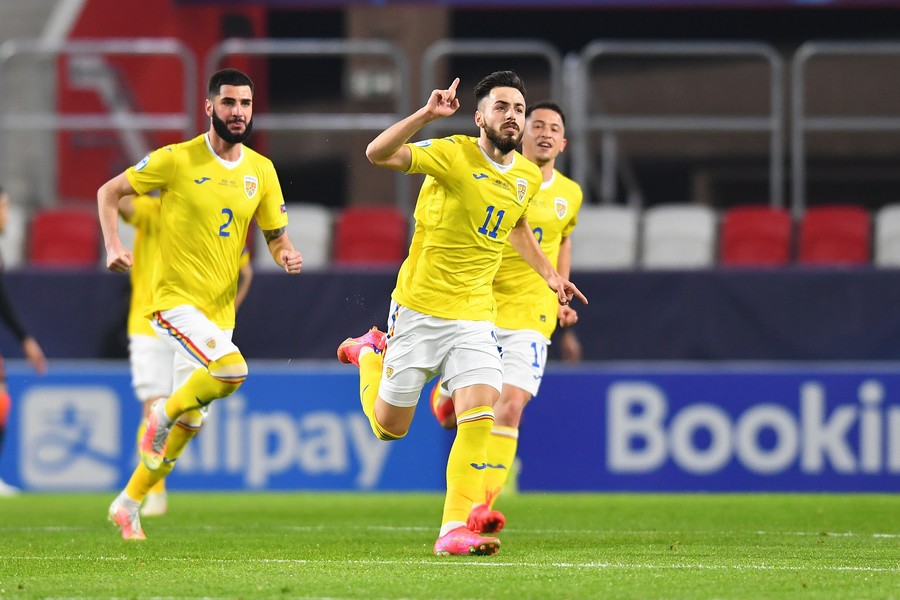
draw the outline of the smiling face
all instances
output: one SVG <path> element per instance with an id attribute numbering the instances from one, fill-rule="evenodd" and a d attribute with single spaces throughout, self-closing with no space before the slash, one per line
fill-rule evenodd
<path id="1" fill-rule="evenodd" d="M 488 139 L 501 153 L 506 154 L 513 151 L 519 144 L 523 135 L 525 120 L 525 100 L 521 92 L 515 88 L 509 87 L 495 87 L 481 101 L 475 115 L 476 124 L 482 129 Z"/>
<path id="2" fill-rule="evenodd" d="M 558 155 L 566 147 L 565 129 L 561 115 L 554 110 L 543 108 L 537 108 L 532 111 L 525 123 L 524 135 L 522 139 L 523 155 L 540 166 L 553 162 Z"/>

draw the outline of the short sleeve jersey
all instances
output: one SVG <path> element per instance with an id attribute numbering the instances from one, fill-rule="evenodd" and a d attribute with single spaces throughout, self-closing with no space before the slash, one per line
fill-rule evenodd
<path id="1" fill-rule="evenodd" d="M 129 335 L 141 335 L 156 336 L 147 317 L 151 296 L 153 269 L 158 262 L 156 257 L 159 247 L 160 201 L 158 197 L 139 195 L 133 199 L 133 211 L 126 222 L 135 228 L 134 247 L 132 251 L 134 263 L 130 271 L 131 294 L 127 330 Z"/>
<path id="2" fill-rule="evenodd" d="M 516 330 L 525 329 L 537 331 L 549 339 L 557 324 L 558 302 L 556 294 L 547 286 L 543 278 L 534 271 L 509 243 L 504 249 L 502 262 L 494 280 L 493 292 L 498 306 L 496 322 L 497 327 Z M 541 186 L 540 190 L 532 201 L 527 214 L 528 221 L 542 250 L 553 266 L 557 267 L 561 241 L 568 237 L 575 226 L 583 198 L 582 190 L 578 184 L 555 170 L 552 179 Z"/>
<path id="3" fill-rule="evenodd" d="M 161 190 L 159 260 L 154 270 L 151 301 L 147 314 L 181 305 L 191 305 L 200 310 L 221 329 L 233 329 L 235 317 L 234 304 L 240 261 L 251 219 L 255 218 L 261 230 L 272 230 L 287 226 L 287 217 L 281 188 L 273 165 L 269 159 L 243 145 L 241 158 L 233 163 L 216 156 L 205 134 L 186 142 L 159 148 L 125 172 L 135 191 L 142 194 L 154 189 Z"/>
<path id="4" fill-rule="evenodd" d="M 497 165 L 481 150 L 476 137 L 457 135 L 441 139 L 433 139 L 408 145 L 413 154 L 408 173 L 426 173 L 415 207 L 415 227 L 408 256 L 401 266 L 392 298 L 400 304 L 429 315 L 452 320 L 494 320 L 496 310 L 492 290 L 492 283 L 511 230 L 526 211 L 542 180 L 539 168 L 516 152 L 510 165 Z"/>

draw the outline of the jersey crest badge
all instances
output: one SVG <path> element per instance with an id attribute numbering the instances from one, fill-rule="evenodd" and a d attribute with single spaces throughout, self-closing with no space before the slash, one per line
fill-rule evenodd
<path id="1" fill-rule="evenodd" d="M 517 178 L 516 182 L 517 190 L 517 200 L 520 204 L 523 202 L 527 193 L 527 181 L 523 178 Z"/>
<path id="2" fill-rule="evenodd" d="M 557 197 L 554 201 L 554 207 L 557 217 L 561 220 L 566 216 L 567 212 L 568 204 L 566 198 Z"/>
<path id="3" fill-rule="evenodd" d="M 385 369 L 385 376 L 389 379 L 391 379 L 394 373 L 394 367 L 388 365 Z"/>
<path id="4" fill-rule="evenodd" d="M 244 190 L 246 195 L 248 199 L 252 199 L 256 194 L 258 190 L 258 181 L 256 177 L 248 175 L 244 176 Z"/>
<path id="5" fill-rule="evenodd" d="M 216 340 L 213 338 L 209 338 L 205 343 L 207 347 L 211 350 L 214 350 L 216 347 Z"/>

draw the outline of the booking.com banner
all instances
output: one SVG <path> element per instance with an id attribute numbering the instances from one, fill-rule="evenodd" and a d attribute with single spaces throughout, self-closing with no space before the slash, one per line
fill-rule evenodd
<path id="1" fill-rule="evenodd" d="M 602 365 L 548 369 L 538 397 L 527 407 L 521 429 L 519 487 L 524 490 L 768 491 L 900 491 L 900 367 L 847 364 L 787 367 L 763 364 L 680 365 Z M 376 439 L 359 407 L 357 369 L 343 366 L 297 366 L 250 362 L 251 375 L 236 395 L 213 403 L 209 419 L 178 462 L 169 480 L 173 489 L 443 490 L 446 458 L 453 435 L 438 427 L 423 401 L 407 438 L 387 444 Z M 132 394 L 127 365 L 91 362 L 52 364 L 50 374 L 38 378 L 21 362 L 6 365 L 14 406 L 0 467 L 0 477 L 29 491 L 112 490 L 123 487 L 135 464 L 135 433 L 140 408 Z"/>
<path id="2" fill-rule="evenodd" d="M 727 365 L 722 366 L 616 367 L 555 373 L 544 378 L 539 396 L 527 407 L 520 433 L 521 487 L 531 489 L 577 490 L 720 491 L 900 491 L 900 367 L 847 364 L 784 367 L 771 364 Z"/>

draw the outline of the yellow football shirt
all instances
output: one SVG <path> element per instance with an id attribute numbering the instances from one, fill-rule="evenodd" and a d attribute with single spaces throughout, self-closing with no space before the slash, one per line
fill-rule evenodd
<path id="1" fill-rule="evenodd" d="M 232 163 L 221 159 L 213 152 L 205 133 L 191 140 L 156 150 L 125 172 L 135 191 L 142 194 L 154 189 L 161 190 L 161 211 L 159 260 L 154 271 L 151 302 L 147 314 L 187 304 L 195 306 L 221 329 L 233 329 L 235 316 L 234 303 L 240 261 L 251 219 L 263 230 L 272 230 L 287 226 L 287 218 L 282 192 L 274 167 L 270 160 L 244 145 L 242 158 Z"/>
<path id="2" fill-rule="evenodd" d="M 511 245 L 507 244 L 503 251 L 503 258 L 494 280 L 493 290 L 498 309 L 495 325 L 500 328 L 516 330 L 525 329 L 537 331 L 549 339 L 557 325 L 558 302 L 556 294 L 548 288 L 545 281 L 520 256 Z M 542 249 L 553 266 L 557 268 L 560 245 L 563 239 L 569 236 L 576 224 L 583 197 L 582 191 L 579 185 L 554 169 L 553 178 L 542 186 L 530 204 L 527 214 L 528 221 Z"/>
<path id="3" fill-rule="evenodd" d="M 427 175 L 420 191 L 415 210 L 415 227 L 408 256 L 401 266 L 392 298 L 400 304 L 429 315 L 453 320 L 494 320 L 495 312 L 492 284 L 511 230 L 523 215 L 543 180 L 539 168 L 516 152 L 510 166 L 495 164 L 479 147 L 477 137 L 458 135 L 440 139 L 433 139 L 408 145 L 413 153 L 409 173 L 422 173 Z"/>
<path id="4" fill-rule="evenodd" d="M 153 269 L 157 261 L 156 256 L 159 246 L 160 199 L 156 197 L 141 195 L 133 199 L 133 214 L 125 221 L 135 228 L 134 247 L 132 251 L 134 263 L 130 271 L 131 292 L 127 331 L 129 335 L 139 334 L 141 335 L 156 336 L 147 317 L 148 312 L 147 308 L 150 304 Z"/>

